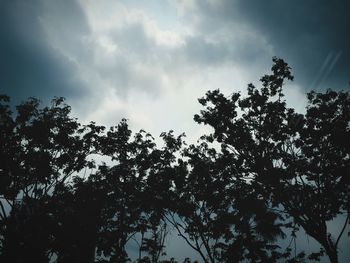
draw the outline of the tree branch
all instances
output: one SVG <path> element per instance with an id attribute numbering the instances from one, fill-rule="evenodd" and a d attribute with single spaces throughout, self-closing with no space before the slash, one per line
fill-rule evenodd
<path id="1" fill-rule="evenodd" d="M 0 204 L 2 212 L 2 214 L 0 214 L 1 219 L 5 219 L 7 217 L 6 212 L 3 205 L 1 200 L 0 199 Z"/>
<path id="2" fill-rule="evenodd" d="M 335 248 L 337 247 L 342 235 L 343 235 L 343 234 L 345 230 L 350 216 L 349 213 L 348 213 L 342 229 L 335 243 Z"/>

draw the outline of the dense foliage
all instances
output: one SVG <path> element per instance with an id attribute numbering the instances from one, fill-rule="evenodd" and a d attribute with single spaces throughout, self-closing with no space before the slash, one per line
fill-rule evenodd
<path id="1" fill-rule="evenodd" d="M 194 117 L 195 121 L 213 127 L 213 133 L 202 136 L 196 145 L 185 145 L 183 134 L 176 137 L 172 131 L 160 134 L 164 145 L 157 146 L 153 137 L 144 131 L 132 133 L 125 120 L 108 129 L 93 122 L 83 125 L 70 115 L 70 108 L 62 98 L 55 98 L 49 106 L 41 108 L 38 99 L 31 98 L 11 111 L 10 99 L 4 95 L 0 97 L 0 262 L 126 262 L 131 260 L 127 247 L 130 243 L 136 244 L 138 250 L 136 262 L 175 262 L 174 258 L 166 261 L 166 237 L 169 232 L 175 232 L 206 262 L 301 262 L 319 259 L 325 253 L 332 263 L 338 262 L 338 245 L 349 224 L 350 200 L 350 93 L 329 90 L 324 93 L 309 92 L 306 114 L 296 113 L 293 108 L 288 108 L 283 93 L 284 81 L 293 79 L 288 65 L 281 59 L 273 58 L 272 74 L 261 77 L 262 88 L 249 84 L 246 97 L 236 92 L 227 97 L 218 90 L 210 91 L 198 101 L 205 108 Z M 300 228 L 319 243 L 321 250 L 311 254 L 293 254 L 290 247 L 279 247 L 282 238 L 295 238 L 295 232 Z M 344 225 L 336 236 L 327 227 L 335 218 L 344 220 Z"/>

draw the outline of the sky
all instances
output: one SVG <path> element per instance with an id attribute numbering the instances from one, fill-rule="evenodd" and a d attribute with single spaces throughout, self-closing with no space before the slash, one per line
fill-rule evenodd
<path id="1" fill-rule="evenodd" d="M 287 85 L 285 91 L 288 104 L 302 112 L 306 104 L 305 94 L 311 90 L 323 91 L 328 88 L 339 90 L 349 90 L 350 72 L 350 49 L 349 18 L 350 2 L 338 0 L 333 1 L 321 0 L 297 1 L 273 0 L 264 1 L 242 0 L 107 0 L 61 0 L 0 0 L 0 92 L 11 96 L 13 103 L 17 104 L 32 95 L 46 102 L 56 96 L 64 96 L 72 107 L 73 115 L 83 123 L 94 121 L 107 126 L 115 125 L 123 118 L 127 118 L 133 130 L 145 129 L 156 137 L 163 131 L 173 130 L 178 134 L 185 132 L 192 143 L 208 129 L 193 122 L 193 115 L 201 109 L 197 99 L 203 96 L 207 90 L 219 89 L 226 94 L 245 92 L 248 82 L 258 84 L 260 77 L 271 69 L 273 55 L 287 60 L 296 79 Z"/>

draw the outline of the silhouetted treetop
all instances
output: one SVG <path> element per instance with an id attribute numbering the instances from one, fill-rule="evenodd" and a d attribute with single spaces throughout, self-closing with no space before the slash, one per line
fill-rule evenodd
<path id="1" fill-rule="evenodd" d="M 206 108 L 193 118 L 198 123 L 208 124 L 214 128 L 213 134 L 205 136 L 208 141 L 216 141 L 220 143 L 223 151 L 233 155 L 233 159 L 243 167 L 245 177 L 264 197 L 269 199 L 277 207 L 281 206 L 293 219 L 296 224 L 302 226 L 308 235 L 312 236 L 322 245 L 332 262 L 338 262 L 337 255 L 337 247 L 349 218 L 349 185 L 350 163 L 349 159 L 350 97 L 348 92 L 337 92 L 329 90 L 324 93 L 308 92 L 308 104 L 306 114 L 296 113 L 293 108 L 288 108 L 283 96 L 283 88 L 285 80 L 293 80 L 289 67 L 282 59 L 273 58 L 272 75 L 266 75 L 261 79 L 262 87 L 258 88 L 252 84 L 248 84 L 248 95 L 243 98 L 239 93 L 235 93 L 228 97 L 224 96 L 219 90 L 209 91 L 204 98 L 199 99 L 199 103 Z M 344 226 L 340 234 L 333 239 L 328 231 L 326 223 L 339 215 L 344 215 Z"/>

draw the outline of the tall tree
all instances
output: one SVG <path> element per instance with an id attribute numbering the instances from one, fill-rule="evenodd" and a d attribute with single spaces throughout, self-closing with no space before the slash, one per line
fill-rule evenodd
<path id="1" fill-rule="evenodd" d="M 338 262 L 337 253 L 338 244 L 349 220 L 349 198 L 350 150 L 349 146 L 350 132 L 350 93 L 330 91 L 323 93 L 312 92 L 308 94 L 308 107 L 305 115 L 296 113 L 294 109 L 287 107 L 284 99 L 283 88 L 285 80 L 293 80 L 289 66 L 281 59 L 273 58 L 272 75 L 266 75 L 261 78 L 262 88 L 257 88 L 252 84 L 248 84 L 248 94 L 244 99 L 237 93 L 227 97 L 217 90 L 208 92 L 199 102 L 206 107 L 199 115 L 195 115 L 195 120 L 199 123 L 208 124 L 214 128 L 214 132 L 209 137 L 219 143 L 223 149 L 233 154 L 245 171 L 242 175 L 267 199 L 271 200 L 274 205 L 282 207 L 287 214 L 324 248 L 331 262 Z M 339 235 L 333 237 L 326 225 L 340 215 L 344 215 L 344 225 Z"/>
<path id="2" fill-rule="evenodd" d="M 91 149 L 90 141 L 84 138 L 85 129 L 75 119 L 70 116 L 70 108 L 61 97 L 53 100 L 51 106 L 41 108 L 38 100 L 34 98 L 30 99 L 16 107 L 16 115 L 11 112 L 9 104 L 9 98 L 1 95 L 0 102 L 0 131 L 1 135 L 0 146 L 0 157 L 1 161 L 0 168 L 0 203 L 1 209 L 0 214 L 2 230 L 0 234 L 3 240 L 1 250 L 1 260 L 15 259 L 19 262 L 25 261 L 46 262 L 53 254 L 50 246 L 52 239 L 53 221 L 50 200 L 57 186 L 64 184 L 70 180 L 73 175 L 89 164 L 87 157 L 90 153 Z"/>

